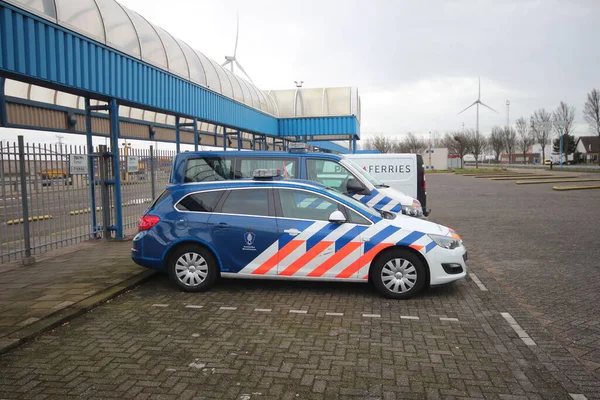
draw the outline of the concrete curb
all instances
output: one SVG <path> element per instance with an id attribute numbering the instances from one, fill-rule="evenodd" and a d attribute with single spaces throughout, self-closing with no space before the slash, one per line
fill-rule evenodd
<path id="1" fill-rule="evenodd" d="M 61 325 L 83 314 L 126 291 L 142 283 L 155 275 L 158 271 L 148 270 L 137 274 L 119 283 L 107 288 L 96 294 L 82 300 L 70 306 L 49 315 L 10 334 L 3 338 L 0 338 L 0 354 L 3 354 L 33 339 L 42 333 Z"/>
<path id="2" fill-rule="evenodd" d="M 580 179 L 562 179 L 550 180 L 552 179 L 546 180 L 535 180 L 533 179 L 531 180 L 520 181 L 514 182 L 518 185 L 535 184 L 558 183 L 566 183 L 589 182 L 595 182 L 600 181 L 600 178 L 584 178 Z"/>
<path id="3" fill-rule="evenodd" d="M 600 186 L 596 185 L 597 186 L 553 186 L 552 189 L 558 191 L 564 191 L 581 190 L 600 189 Z"/>

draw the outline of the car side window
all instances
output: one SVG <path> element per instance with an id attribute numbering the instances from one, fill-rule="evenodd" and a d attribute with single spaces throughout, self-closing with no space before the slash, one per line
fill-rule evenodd
<path id="1" fill-rule="evenodd" d="M 361 215 L 357 212 L 349 208 L 346 208 L 347 213 L 348 217 L 348 222 L 350 223 L 364 225 L 370 225 L 372 224 L 370 220 Z"/>
<path id="2" fill-rule="evenodd" d="M 329 160 L 315 159 L 307 158 L 307 176 L 309 180 L 318 182 L 341 193 L 346 193 L 346 185 L 348 180 L 355 178 L 354 175 L 343 166 L 336 162 Z"/>
<path id="3" fill-rule="evenodd" d="M 281 169 L 284 178 L 293 179 L 297 178 L 297 160 L 292 158 L 271 158 L 267 159 L 253 158 L 245 158 L 239 157 L 239 165 L 238 178 L 245 179 L 251 179 L 253 176 L 253 171 L 257 169 Z"/>
<path id="4" fill-rule="evenodd" d="M 269 216 L 269 196 L 270 194 L 268 189 L 234 189 L 229 192 L 220 209 L 217 212 L 229 214 L 237 214 L 263 216 Z"/>
<path id="5" fill-rule="evenodd" d="M 333 211 L 338 210 L 338 203 L 323 196 L 310 192 L 300 190 L 286 189 L 280 189 L 279 196 L 281 205 L 282 217 L 289 218 L 328 221 L 330 215 Z"/>
<path id="6" fill-rule="evenodd" d="M 181 211 L 204 212 L 213 212 L 216 205 L 224 192 L 225 191 L 209 191 L 211 192 L 195 193 L 189 194 L 184 197 L 176 204 L 176 208 Z"/>
<path id="7" fill-rule="evenodd" d="M 233 179 L 232 166 L 232 158 L 210 157 L 203 157 L 201 158 L 191 158 L 187 160 L 187 162 L 184 177 L 184 182 L 197 182 L 216 181 Z"/>

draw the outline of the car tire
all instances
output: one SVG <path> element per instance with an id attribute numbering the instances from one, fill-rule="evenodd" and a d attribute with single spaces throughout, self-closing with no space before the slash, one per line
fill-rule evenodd
<path id="1" fill-rule="evenodd" d="M 407 299 L 412 297 L 421 291 L 425 286 L 427 277 L 426 268 L 423 262 L 419 257 L 409 250 L 403 249 L 394 249 L 386 252 L 376 258 L 373 265 L 370 270 L 370 279 L 376 289 L 385 297 L 397 299 Z"/>
<path id="2" fill-rule="evenodd" d="M 219 270 L 216 260 L 212 253 L 204 247 L 197 245 L 185 245 L 178 248 L 170 255 L 168 263 L 168 273 L 173 283 L 179 288 L 184 291 L 191 292 L 196 292 L 208 290 L 215 282 L 217 278 Z"/>

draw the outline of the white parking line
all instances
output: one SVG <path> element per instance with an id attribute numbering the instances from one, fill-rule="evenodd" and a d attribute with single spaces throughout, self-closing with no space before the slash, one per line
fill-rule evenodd
<path id="1" fill-rule="evenodd" d="M 581 394 L 572 394 L 570 393 L 571 398 L 575 400 L 587 400 L 587 397 L 585 395 Z"/>
<path id="2" fill-rule="evenodd" d="M 527 333 L 516 321 L 511 315 L 512 314 L 504 312 L 500 314 L 504 317 L 504 318 L 518 335 L 521 340 L 528 346 L 536 346 L 536 344 Z"/>
<path id="3" fill-rule="evenodd" d="M 483 291 L 488 291 L 487 287 L 483 284 L 479 278 L 473 273 L 469 273 L 469 275 L 475 284 Z"/>
<path id="4" fill-rule="evenodd" d="M 168 304 L 154 304 L 151 306 L 156 307 L 163 308 L 168 307 Z"/>
<path id="5" fill-rule="evenodd" d="M 253 310 L 256 312 L 270 312 L 273 310 L 271 309 L 267 309 L 257 308 Z"/>
<path id="6" fill-rule="evenodd" d="M 298 314 L 307 314 L 307 310 L 289 310 L 289 313 Z"/>
<path id="7" fill-rule="evenodd" d="M 325 315 L 330 316 L 344 316 L 344 313 L 332 312 L 326 312 Z"/>
<path id="8" fill-rule="evenodd" d="M 448 321 L 453 322 L 457 322 L 460 320 L 457 318 L 441 317 L 440 316 L 440 321 Z"/>
<path id="9" fill-rule="evenodd" d="M 196 309 L 200 309 L 204 307 L 201 305 L 186 305 L 185 308 Z"/>
<path id="10" fill-rule="evenodd" d="M 419 320 L 420 318 L 416 316 L 400 316 L 401 319 L 414 320 Z"/>
<path id="11" fill-rule="evenodd" d="M 221 310 L 228 310 L 232 311 L 237 310 L 237 307 L 227 307 L 224 306 L 219 308 Z"/>
<path id="12" fill-rule="evenodd" d="M 379 318 L 382 316 L 379 314 L 362 314 L 363 317 L 368 318 Z"/>

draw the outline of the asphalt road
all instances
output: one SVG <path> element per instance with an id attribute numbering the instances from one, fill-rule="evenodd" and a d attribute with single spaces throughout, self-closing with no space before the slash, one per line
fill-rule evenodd
<path id="1" fill-rule="evenodd" d="M 469 279 L 432 289 L 406 302 L 383 299 L 367 284 L 222 280 L 211 292 L 190 294 L 177 291 L 163 274 L 22 347 L 0 357 L 0 398 L 68 397 L 103 398 L 330 399 L 334 398 L 381 399 L 600 399 L 600 380 L 591 361 L 598 348 L 598 249 L 594 245 L 597 216 L 592 215 L 599 199 L 597 192 L 558 193 L 538 186 L 519 187 L 513 184 L 443 174 L 427 177 L 433 219 L 456 228 L 462 235 L 471 255 Z"/>

